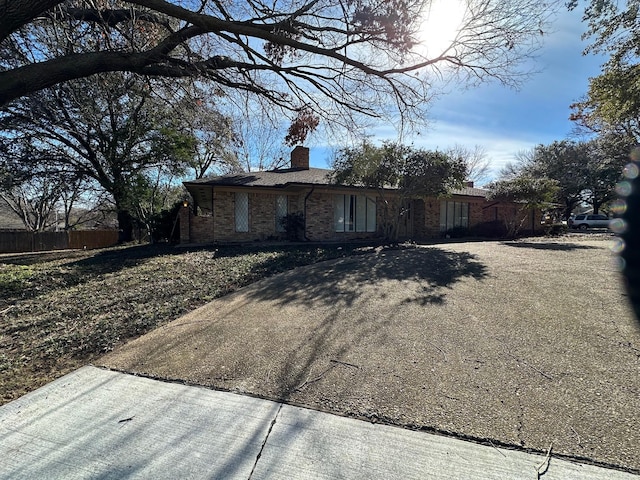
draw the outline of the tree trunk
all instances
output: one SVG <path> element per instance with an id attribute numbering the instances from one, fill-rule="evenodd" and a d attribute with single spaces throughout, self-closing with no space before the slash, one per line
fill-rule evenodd
<path id="1" fill-rule="evenodd" d="M 129 242 L 133 240 L 133 218 L 127 210 L 118 210 L 117 215 L 118 224 L 119 232 L 119 236 L 118 240 L 120 244 L 121 243 Z"/>
<path id="2" fill-rule="evenodd" d="M 567 198 L 566 200 L 565 198 L 565 206 L 563 214 L 563 218 L 564 220 L 568 220 L 570 218 L 577 203 L 576 201 L 571 200 Z"/>

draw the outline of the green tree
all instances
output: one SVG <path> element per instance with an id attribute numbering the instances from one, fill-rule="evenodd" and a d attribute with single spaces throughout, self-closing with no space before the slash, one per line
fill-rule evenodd
<path id="1" fill-rule="evenodd" d="M 590 79 L 588 92 L 582 100 L 571 105 L 572 111 L 570 118 L 579 126 L 591 132 L 606 134 L 614 134 L 640 141 L 640 65 L 624 66 L 613 66 L 606 68 L 602 74 Z"/>
<path id="2" fill-rule="evenodd" d="M 333 180 L 336 184 L 361 186 L 377 189 L 385 204 L 386 221 L 384 234 L 387 240 L 398 241 L 399 225 L 402 217 L 406 212 L 407 202 L 413 198 L 440 197 L 449 194 L 453 189 L 462 187 L 467 174 L 467 165 L 462 157 L 454 157 L 443 152 L 418 149 L 396 143 L 386 142 L 378 147 L 365 140 L 360 146 L 353 148 L 345 148 L 340 151 L 333 163 Z"/>
<path id="3" fill-rule="evenodd" d="M 611 56 L 603 69 L 603 74 L 591 80 L 588 93 L 585 99 L 573 106 L 574 112 L 572 118 L 581 126 L 606 134 L 617 134 L 626 143 L 640 143 L 639 119 L 638 115 L 640 103 L 640 85 L 638 81 L 640 50 L 640 0 L 627 0 L 623 2 L 612 0 L 588 0 L 585 9 L 583 19 L 588 24 L 588 29 L 584 36 L 592 41 L 586 51 L 604 54 Z M 640 197 L 638 193 L 640 185 L 640 176 L 628 180 L 631 186 L 631 194 L 624 199 L 626 207 L 622 216 L 626 223 L 626 230 L 621 236 L 626 244 L 621 256 L 625 264 L 623 272 L 626 277 L 629 296 L 635 308 L 636 315 L 640 320 Z M 640 160 L 637 149 L 628 148 L 625 153 L 637 165 Z M 568 7 L 575 8 L 579 4 L 578 0 L 571 0 Z"/>
<path id="4" fill-rule="evenodd" d="M 622 137 L 615 135 L 602 135 L 589 141 L 556 141 L 548 145 L 538 145 L 530 152 L 520 155 L 520 163 L 510 166 L 502 179 L 510 179 L 522 177 L 545 178 L 556 181 L 557 187 L 555 202 L 563 204 L 563 218 L 568 218 L 576 207 L 582 203 L 592 205 L 594 213 L 598 213 L 601 207 L 615 197 L 615 188 L 627 159 L 627 154 L 632 145 Z"/>
<path id="5" fill-rule="evenodd" d="M 636 143 L 632 140 L 618 135 L 608 134 L 599 136 L 591 142 L 590 154 L 587 158 L 585 169 L 585 201 L 592 206 L 594 213 L 598 213 L 602 207 L 616 197 L 616 185 L 620 181 L 624 167 L 629 161 L 629 154 Z"/>
<path id="6" fill-rule="evenodd" d="M 505 225 L 508 235 L 514 237 L 519 233 L 524 223 L 527 219 L 527 212 L 537 209 L 541 209 L 547 207 L 554 201 L 558 188 L 557 181 L 542 177 L 535 177 L 524 174 L 517 177 L 495 181 L 487 185 L 489 192 L 488 198 L 499 201 L 513 202 L 520 205 L 518 210 L 518 214 L 505 221 Z"/>
<path id="7" fill-rule="evenodd" d="M 181 132 L 176 122 L 179 118 L 169 110 L 167 104 L 156 97 L 149 83 L 130 74 L 115 73 L 92 79 L 75 80 L 33 94 L 9 105 L 0 113 L 0 144 L 20 144 L 28 146 L 33 155 L 19 157 L 20 151 L 13 152 L 12 162 L 35 170 L 38 164 L 44 162 L 52 168 L 63 168 L 93 182 L 111 195 L 117 214 L 122 241 L 131 240 L 133 232 L 136 191 L 140 177 L 161 168 L 173 174 L 183 171 L 193 154 L 194 142 L 192 137 Z M 12 152 L 5 145 L 2 150 Z M 9 161 L 5 154 L 4 161 Z"/>
<path id="8" fill-rule="evenodd" d="M 548 145 L 539 145 L 535 147 L 530 157 L 522 166 L 522 172 L 532 177 L 542 177 L 557 181 L 558 187 L 555 200 L 563 205 L 563 218 L 567 220 L 575 208 L 584 200 L 584 192 L 588 187 L 589 167 L 593 166 L 592 155 L 592 145 L 588 142 L 579 142 L 563 140 L 554 142 Z"/>
<path id="9" fill-rule="evenodd" d="M 609 66 L 618 66 L 634 64 L 640 55 L 640 0 L 627 0 L 623 2 L 616 0 L 586 0 L 582 2 L 578 0 L 571 0 L 567 2 L 569 9 L 576 9 L 579 4 L 584 3 L 583 21 L 587 26 L 587 31 L 583 34 L 583 38 L 592 40 L 590 44 L 584 53 L 600 53 L 610 55 Z"/>

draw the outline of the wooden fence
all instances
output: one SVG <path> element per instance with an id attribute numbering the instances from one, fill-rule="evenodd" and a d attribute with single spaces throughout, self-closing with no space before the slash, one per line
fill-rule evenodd
<path id="1" fill-rule="evenodd" d="M 89 249 L 102 248 L 115 245 L 118 243 L 119 235 L 117 230 L 80 230 L 76 231 L 68 231 L 68 248 L 75 249 Z"/>
<path id="2" fill-rule="evenodd" d="M 117 244 L 118 240 L 118 231 L 114 230 L 85 230 L 81 231 L 39 232 L 14 231 L 0 232 L 0 253 L 10 253 L 31 252 L 66 249 L 91 249 L 108 247 Z"/>

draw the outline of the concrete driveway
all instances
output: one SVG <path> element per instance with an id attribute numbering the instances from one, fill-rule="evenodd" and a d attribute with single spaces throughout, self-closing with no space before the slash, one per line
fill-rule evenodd
<path id="1" fill-rule="evenodd" d="M 553 444 L 553 455 L 640 472 L 640 334 L 626 302 L 609 242 L 593 240 L 570 242 L 464 243 L 391 250 L 306 267 L 267 279 L 213 302 L 108 354 L 99 364 L 109 368 L 227 390 L 362 419 L 440 433 L 493 445 L 543 453 Z"/>
<path id="2" fill-rule="evenodd" d="M 251 480 L 368 480 L 373 479 L 508 480 L 633 480 L 639 478 L 630 473 L 431 434 L 357 420 L 242 395 L 148 379 L 93 367 L 86 366 L 0 408 L 0 479 L 17 480 L 153 479 L 158 480 L 192 479 Z"/>

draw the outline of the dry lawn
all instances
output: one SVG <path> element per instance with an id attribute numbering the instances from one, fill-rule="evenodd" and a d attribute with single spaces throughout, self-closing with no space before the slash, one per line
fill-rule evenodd
<path id="1" fill-rule="evenodd" d="M 160 245 L 156 246 L 134 246 L 91 251 L 64 251 L 34 254 L 0 255 L 0 404 L 5 403 L 99 357 L 121 343 L 141 335 L 210 301 L 266 276 L 303 265 L 351 254 L 357 247 L 325 247 L 243 248 L 203 249 L 192 251 Z"/>

